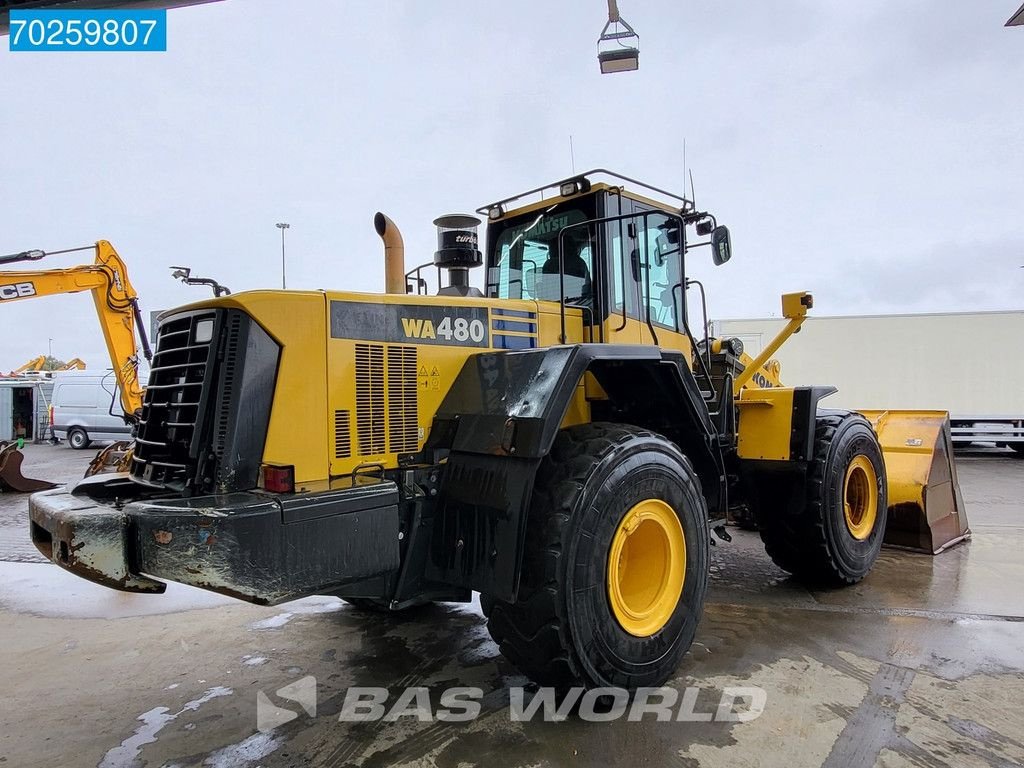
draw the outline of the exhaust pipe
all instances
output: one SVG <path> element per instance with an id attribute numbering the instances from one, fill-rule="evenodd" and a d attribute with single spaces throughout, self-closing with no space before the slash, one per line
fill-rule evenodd
<path id="1" fill-rule="evenodd" d="M 403 294 L 407 293 L 404 256 L 404 243 L 399 229 L 391 219 L 381 212 L 377 212 L 374 217 L 374 225 L 376 232 L 383 241 L 385 249 L 385 292 L 391 294 Z"/>

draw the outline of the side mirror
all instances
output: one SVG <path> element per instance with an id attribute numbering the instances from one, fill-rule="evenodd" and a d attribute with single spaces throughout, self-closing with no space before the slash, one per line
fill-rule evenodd
<path id="1" fill-rule="evenodd" d="M 711 234 L 711 238 L 712 258 L 715 265 L 720 266 L 726 263 L 731 257 L 731 240 L 729 230 L 725 225 L 720 225 L 715 227 Z"/>

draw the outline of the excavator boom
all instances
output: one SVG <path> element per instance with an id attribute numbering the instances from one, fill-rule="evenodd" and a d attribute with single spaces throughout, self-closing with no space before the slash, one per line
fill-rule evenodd
<path id="1" fill-rule="evenodd" d="M 44 296 L 88 291 L 92 293 L 101 327 L 120 390 L 121 404 L 127 419 L 135 419 L 141 411 L 143 394 L 138 375 L 139 360 L 136 342 L 137 333 L 145 358 L 151 357 L 136 293 L 129 280 L 125 265 L 110 242 L 102 240 L 94 245 L 95 257 L 94 263 L 60 269 L 15 271 L 0 271 L 0 303 L 23 300 Z M 71 249 L 48 254 L 38 249 L 0 257 L 0 264 L 40 260 L 43 256 L 86 249 Z"/>
<path id="2" fill-rule="evenodd" d="M 42 370 L 46 363 L 46 356 L 40 356 L 33 359 L 16 369 L 9 374 L 11 376 L 16 376 L 23 373 L 30 372 L 34 372 Z"/>

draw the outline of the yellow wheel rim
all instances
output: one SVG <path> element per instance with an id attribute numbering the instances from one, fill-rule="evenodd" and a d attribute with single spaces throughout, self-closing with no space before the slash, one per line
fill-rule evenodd
<path id="1" fill-rule="evenodd" d="M 858 454 L 848 466 L 844 483 L 844 515 L 847 527 L 851 535 L 858 540 L 864 540 L 869 537 L 874 528 L 878 512 L 878 492 L 877 477 L 873 466 L 866 456 Z"/>
<path id="2" fill-rule="evenodd" d="M 682 594 L 686 565 L 685 539 L 681 524 L 672 507 L 658 499 L 648 499 L 637 504 L 626 513 L 613 536 L 608 561 L 608 594 L 614 616 L 625 631 L 637 637 L 648 637 L 659 631 L 670 619 Z"/>

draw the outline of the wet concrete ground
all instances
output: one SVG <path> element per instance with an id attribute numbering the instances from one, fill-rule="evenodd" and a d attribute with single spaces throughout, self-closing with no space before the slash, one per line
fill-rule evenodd
<path id="1" fill-rule="evenodd" d="M 74 450 L 65 445 L 26 444 L 22 450 L 25 457 L 21 472 L 27 477 L 58 483 L 74 482 L 82 477 L 90 462 L 102 444 L 95 449 Z M 27 495 L 0 492 L 0 560 L 19 562 L 46 562 L 31 543 L 27 533 Z"/>
<path id="2" fill-rule="evenodd" d="M 511 722 L 508 689 L 526 684 L 498 654 L 474 606 L 437 606 L 397 620 L 364 615 L 333 598 L 315 598 L 272 608 L 257 608 L 180 587 L 163 596 L 128 596 L 91 585 L 43 562 L 0 562 L 0 764 L 12 766 L 289 766 L 491 765 L 814 766 L 1006 766 L 1024 762 L 1024 460 L 994 454 L 960 457 L 957 467 L 975 538 L 936 558 L 887 549 L 870 577 L 850 590 L 809 592 L 770 564 L 754 534 L 734 530 L 734 543 L 714 548 L 711 597 L 695 644 L 671 686 L 699 688 L 693 712 L 712 712 L 728 686 L 760 686 L 767 694 L 763 715 L 749 722 L 541 722 Z M 441 689 L 458 685 L 482 688 L 482 715 L 471 723 L 421 722 L 409 716 L 390 723 L 338 723 L 338 713 L 349 686 L 386 686 L 394 698 L 406 686 L 426 686 L 436 699 Z M 274 692 L 307 676 L 316 677 L 317 717 L 304 714 L 267 734 L 256 731 L 257 691 L 276 704 L 302 711 Z M 24 500 L 0 500 L 0 559 L 26 560 L 16 532 L 24 522 Z M 30 471 L 35 461 L 81 457 L 63 448 L 45 448 L 25 462 Z"/>

